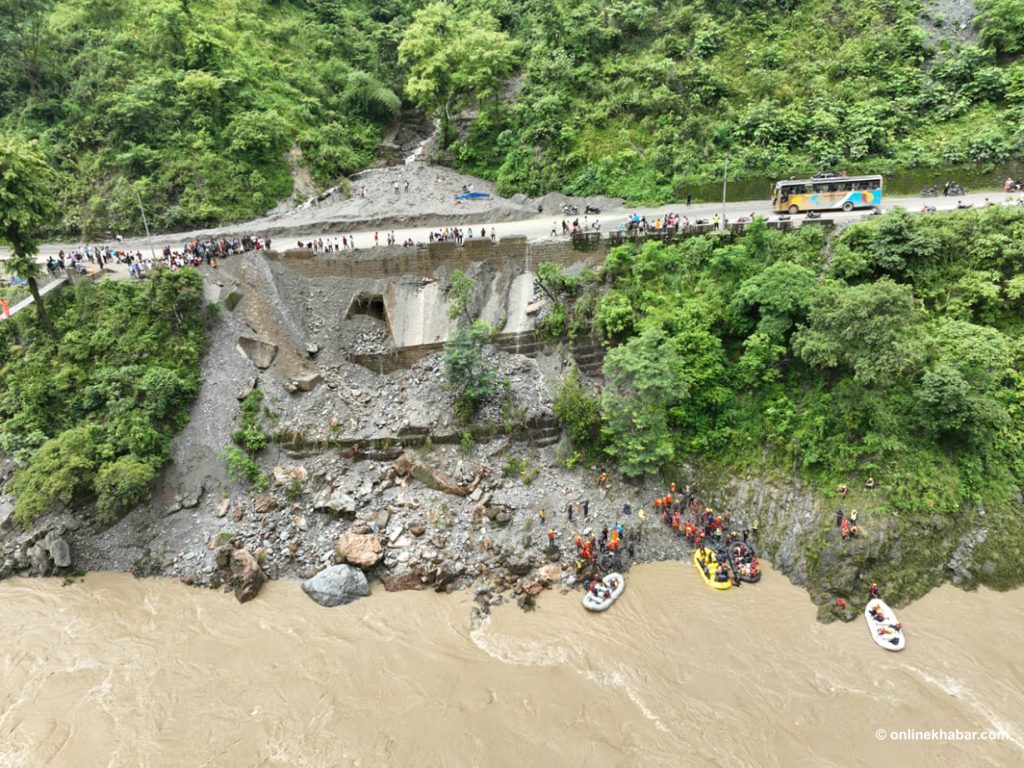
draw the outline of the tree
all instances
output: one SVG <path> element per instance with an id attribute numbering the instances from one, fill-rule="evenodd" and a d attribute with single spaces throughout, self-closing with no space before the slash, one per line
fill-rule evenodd
<path id="1" fill-rule="evenodd" d="M 585 387 L 579 375 L 577 368 L 573 365 L 555 393 L 553 407 L 556 418 L 572 439 L 574 447 L 590 455 L 600 446 L 600 432 L 601 416 L 599 399 Z"/>
<path id="2" fill-rule="evenodd" d="M 656 471 L 675 457 L 675 443 L 669 421 L 669 409 L 689 394 L 687 388 L 680 379 L 681 363 L 676 353 L 675 345 L 660 326 L 652 324 L 626 343 L 608 351 L 604 365 L 606 384 L 602 397 L 602 410 L 605 422 L 604 439 L 609 454 L 618 460 L 623 473 L 629 476 L 638 476 Z"/>
<path id="3" fill-rule="evenodd" d="M 24 142 L 4 137 L 0 141 L 0 241 L 10 244 L 13 254 L 5 263 L 6 271 L 26 281 L 34 300 L 40 325 L 52 336 L 54 332 L 36 281 L 42 272 L 36 258 L 42 233 L 51 223 L 51 218 L 56 211 L 52 188 L 53 173 L 33 142 Z"/>
<path id="4" fill-rule="evenodd" d="M 1019 0 L 977 0 L 976 8 L 979 12 L 973 21 L 979 30 L 979 35 L 982 41 L 1002 53 L 1016 53 L 1024 51 L 1024 7 Z"/>
<path id="5" fill-rule="evenodd" d="M 405 92 L 417 106 L 440 117 L 442 144 L 446 149 L 450 141 L 450 123 L 453 111 L 462 106 L 462 99 L 469 97 L 481 102 L 498 95 L 501 80 L 512 70 L 513 45 L 507 35 L 498 29 L 498 21 L 486 10 L 476 9 L 466 13 L 457 13 L 454 7 L 445 2 L 434 2 L 415 13 L 398 49 L 400 63 L 410 68 Z"/>
<path id="6" fill-rule="evenodd" d="M 492 328 L 484 321 L 476 321 L 472 325 L 459 329 L 445 345 L 444 356 L 445 375 L 449 388 L 455 395 L 455 410 L 464 426 L 470 422 L 483 401 L 495 394 L 497 390 L 497 374 L 495 366 L 483 356 L 483 348 L 490 338 Z"/>
<path id="7" fill-rule="evenodd" d="M 836 282 L 827 283 L 812 301 L 808 313 L 808 323 L 794 334 L 792 344 L 795 352 L 807 363 L 815 367 L 834 368 L 842 365 L 852 369 L 855 379 L 862 385 L 891 382 L 913 370 L 921 361 L 923 350 L 920 343 L 923 315 L 909 286 L 896 283 L 887 277 L 875 282 L 852 286 Z"/>
<path id="8" fill-rule="evenodd" d="M 47 12 L 51 4 L 50 0 L 5 0 L 0 18 L 0 68 L 0 86 L 3 86 L 3 68 L 11 69 L 9 76 L 15 81 L 12 85 L 21 85 L 16 80 L 24 80 L 37 98 L 46 99 L 46 93 L 43 86 L 46 50 L 45 35 L 47 28 Z"/>
<path id="9" fill-rule="evenodd" d="M 476 283 L 461 270 L 455 270 L 450 277 L 450 284 L 447 293 L 447 297 L 449 304 L 449 319 L 454 322 L 465 316 L 468 321 L 472 319 L 469 313 L 469 308 L 474 296 Z"/>

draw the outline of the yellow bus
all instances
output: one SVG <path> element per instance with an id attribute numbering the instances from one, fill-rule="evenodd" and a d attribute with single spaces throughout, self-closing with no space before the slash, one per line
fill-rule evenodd
<path id="1" fill-rule="evenodd" d="M 879 207 L 882 199 L 882 177 L 878 175 L 867 175 L 851 176 L 831 174 L 821 174 L 808 179 L 779 181 L 774 184 L 772 192 L 773 209 L 777 212 L 796 214 L 801 212 L 834 209 L 849 211 L 859 208 Z"/>

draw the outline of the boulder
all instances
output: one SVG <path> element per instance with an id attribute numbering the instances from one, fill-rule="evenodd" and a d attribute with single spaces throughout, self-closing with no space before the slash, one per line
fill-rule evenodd
<path id="1" fill-rule="evenodd" d="M 266 581 L 266 576 L 256 559 L 246 549 L 237 549 L 232 552 L 230 559 L 231 584 L 235 587 L 235 595 L 241 604 L 255 598 Z"/>
<path id="2" fill-rule="evenodd" d="M 361 568 L 370 568 L 379 563 L 383 556 L 383 548 L 378 537 L 372 534 L 364 535 L 347 532 L 337 539 L 335 551 L 337 561 L 357 566 Z"/>
<path id="3" fill-rule="evenodd" d="M 265 494 L 257 497 L 254 502 L 254 511 L 258 514 L 264 514 L 276 508 L 277 505 L 272 496 Z"/>
<path id="4" fill-rule="evenodd" d="M 316 372 L 308 372 L 292 378 L 291 383 L 295 391 L 310 391 L 314 389 L 318 383 L 322 382 L 322 376 Z"/>
<path id="5" fill-rule="evenodd" d="M 385 578 L 383 583 L 386 591 L 391 592 L 422 589 L 424 585 L 421 577 L 414 573 L 405 573 L 405 574 L 393 576 Z"/>
<path id="6" fill-rule="evenodd" d="M 57 568 L 69 568 L 72 562 L 69 543 L 54 531 L 51 531 L 44 540 L 43 544 L 48 551 L 50 557 L 53 561 L 53 565 Z"/>
<path id="7" fill-rule="evenodd" d="M 336 565 L 325 569 L 302 583 L 302 590 L 321 606 L 332 607 L 349 603 L 359 598 L 371 595 L 365 575 L 360 569 L 346 565 Z"/>
<path id="8" fill-rule="evenodd" d="M 352 515 L 356 512 L 357 502 L 353 497 L 341 489 L 337 489 L 332 492 L 328 490 L 323 491 L 317 498 L 314 503 L 314 509 L 321 511 L 325 511 L 334 514 L 341 514 Z"/>
<path id="9" fill-rule="evenodd" d="M 560 581 L 562 574 L 562 570 L 560 566 L 556 564 L 548 564 L 537 569 L 535 573 L 536 582 L 545 587 L 547 587 Z"/>
<path id="10" fill-rule="evenodd" d="M 28 556 L 32 573 L 36 575 L 43 576 L 49 575 L 52 568 L 52 562 L 50 558 L 48 550 L 42 542 L 37 542 L 28 551 Z"/>
<path id="11" fill-rule="evenodd" d="M 505 564 L 509 572 L 517 576 L 522 576 L 528 574 L 532 567 L 531 562 L 523 556 L 518 556 L 509 559 Z"/>
<path id="12" fill-rule="evenodd" d="M 4 532 L 13 529 L 14 525 L 14 501 L 13 497 L 0 497 L 0 532 Z"/>
<path id="13" fill-rule="evenodd" d="M 274 479 L 276 485 L 281 486 L 295 482 L 302 483 L 306 482 L 308 475 L 307 469 L 300 465 L 294 465 L 286 468 L 279 465 L 274 467 L 272 472 Z"/>
<path id="14" fill-rule="evenodd" d="M 250 337 L 244 336 L 239 336 L 236 347 L 242 355 L 251 361 L 257 368 L 264 369 L 269 368 L 273 362 L 278 351 L 278 347 L 274 344 Z"/>
<path id="15" fill-rule="evenodd" d="M 212 556 L 217 567 L 220 568 L 226 568 L 230 563 L 232 555 L 236 549 L 231 543 L 227 543 L 217 547 L 214 551 Z"/>
<path id="16" fill-rule="evenodd" d="M 216 517 L 221 518 L 225 517 L 229 509 L 231 500 L 230 498 L 224 498 L 220 503 L 217 509 L 214 513 Z"/>
<path id="17" fill-rule="evenodd" d="M 316 355 L 319 351 L 319 346 L 315 343 L 307 343 L 305 346 L 307 356 L 312 357 Z"/>

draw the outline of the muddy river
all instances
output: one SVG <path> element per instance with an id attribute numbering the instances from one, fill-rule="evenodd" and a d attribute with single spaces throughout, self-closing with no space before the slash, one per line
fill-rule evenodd
<path id="1" fill-rule="evenodd" d="M 102 573 L 64 587 L 59 580 L 8 580 L 0 583 L 0 767 L 19 766 L 781 766 L 1007 766 L 1024 764 L 1024 671 L 1019 641 L 1024 628 L 1024 591 L 966 593 L 947 586 L 899 612 L 909 638 L 906 652 L 889 654 L 871 643 L 865 623 L 820 626 L 806 594 L 770 570 L 760 584 L 719 593 L 706 589 L 687 564 L 665 563 L 633 569 L 623 597 L 604 615 L 583 612 L 577 594 L 544 594 L 536 611 L 526 615 L 512 605 L 496 608 L 485 623 L 473 626 L 471 594 L 376 593 L 348 607 L 325 610 L 303 596 L 296 582 L 272 582 L 254 602 L 241 606 L 230 595 L 188 588 L 173 582 Z"/>

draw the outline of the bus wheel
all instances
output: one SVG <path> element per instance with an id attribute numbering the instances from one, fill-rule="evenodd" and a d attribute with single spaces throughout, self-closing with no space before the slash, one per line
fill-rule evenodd
<path id="1" fill-rule="evenodd" d="M 842 205 L 842 210 L 845 212 L 849 212 L 853 210 L 854 206 L 852 202 L 848 201 Z"/>
<path id="2" fill-rule="evenodd" d="M 797 215 L 799 212 L 799 208 L 798 206 L 794 204 L 789 207 L 788 211 L 790 215 Z"/>

